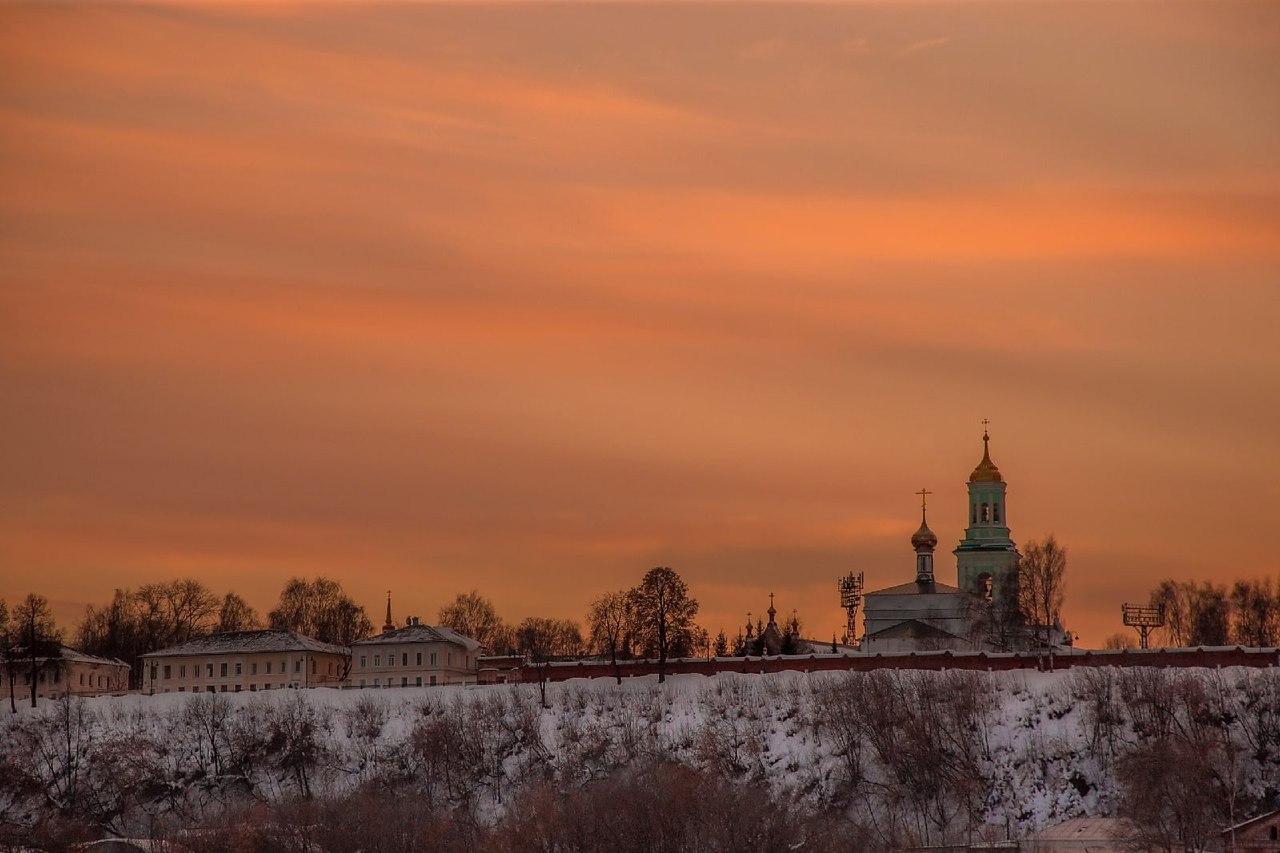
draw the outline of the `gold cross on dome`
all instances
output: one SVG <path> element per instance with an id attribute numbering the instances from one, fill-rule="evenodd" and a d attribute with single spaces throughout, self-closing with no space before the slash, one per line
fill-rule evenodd
<path id="1" fill-rule="evenodd" d="M 926 509 L 926 500 L 928 495 L 933 493 L 923 488 L 921 490 L 915 493 L 922 497 L 922 510 Z"/>

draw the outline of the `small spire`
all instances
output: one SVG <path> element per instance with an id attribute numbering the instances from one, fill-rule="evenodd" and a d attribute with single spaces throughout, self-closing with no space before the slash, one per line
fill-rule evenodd
<path id="1" fill-rule="evenodd" d="M 925 525 L 926 515 L 926 504 L 928 495 L 933 493 L 924 488 L 915 494 L 919 494 L 922 498 L 922 502 L 921 506 L 922 512 L 922 525 Z"/>
<path id="2" fill-rule="evenodd" d="M 983 458 L 970 476 L 970 482 L 978 482 L 988 481 L 1000 482 L 1004 481 L 998 469 L 992 461 L 989 452 L 989 434 L 987 428 L 989 420 L 984 418 L 982 422 L 984 427 L 983 439 L 984 445 Z"/>
<path id="3" fill-rule="evenodd" d="M 767 611 L 770 617 L 769 622 L 771 624 L 775 624 L 776 610 L 774 603 L 774 593 L 770 592 L 770 607 Z"/>
<path id="4" fill-rule="evenodd" d="M 391 603 L 391 590 L 387 590 L 387 599 L 386 620 L 383 628 L 384 632 L 394 631 L 396 627 L 393 621 Z"/>

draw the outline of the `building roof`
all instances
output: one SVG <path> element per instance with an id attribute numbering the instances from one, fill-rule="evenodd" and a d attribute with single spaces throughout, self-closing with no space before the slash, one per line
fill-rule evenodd
<path id="1" fill-rule="evenodd" d="M 963 639 L 932 624 L 915 619 L 908 619 L 896 623 L 879 631 L 867 634 L 865 639 L 916 639 L 920 640 L 935 639 Z"/>
<path id="2" fill-rule="evenodd" d="M 140 656 L 144 658 L 218 654 L 233 654 L 287 652 L 297 651 L 346 655 L 350 652 L 347 648 L 322 642 L 293 631 L 268 629 L 264 630 L 217 633 L 168 648 L 151 652 Z"/>
<path id="3" fill-rule="evenodd" d="M 984 429 L 983 441 L 984 445 L 983 457 L 970 476 L 969 482 L 1002 482 L 1003 478 L 997 467 L 992 461 L 989 454 L 989 436 Z"/>
<path id="4" fill-rule="evenodd" d="M 59 646 L 61 660 L 68 662 L 76 662 L 130 668 L 129 664 L 120 659 L 95 656 L 64 646 Z M 13 649 L 14 657 L 20 659 L 25 655 L 25 647 L 19 646 Z M 43 661 L 51 660 L 49 656 L 38 655 L 37 659 Z"/>
<path id="5" fill-rule="evenodd" d="M 1234 833 L 1242 831 L 1256 824 L 1270 820 L 1280 819 L 1280 810 L 1272 810 L 1249 819 L 1223 830 L 1221 834 L 1225 836 Z"/>
<path id="6" fill-rule="evenodd" d="M 481 646 L 479 642 L 444 626 L 432 626 L 420 624 L 412 624 L 401 628 L 389 631 L 355 642 L 352 646 L 360 646 L 395 643 L 414 643 L 445 642 L 460 646 L 469 652 L 478 650 Z"/>
<path id="7" fill-rule="evenodd" d="M 866 593 L 866 596 L 888 595 L 925 594 L 946 594 L 950 595 L 959 594 L 970 595 L 959 588 L 936 581 L 930 584 L 922 584 L 912 581 L 903 584 Z"/>
<path id="8" fill-rule="evenodd" d="M 1039 841 L 1089 841 L 1110 842 L 1123 830 L 1126 821 L 1119 818 L 1091 817 L 1077 817 L 1049 827 L 1031 835 L 1028 840 Z"/>
<path id="9" fill-rule="evenodd" d="M 62 645 L 61 650 L 61 657 L 67 661 L 121 667 L 128 669 L 130 665 L 124 661 L 117 658 L 110 658 L 91 655 Z"/>

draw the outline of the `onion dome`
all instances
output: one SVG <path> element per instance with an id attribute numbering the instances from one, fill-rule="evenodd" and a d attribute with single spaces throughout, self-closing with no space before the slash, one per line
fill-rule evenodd
<path id="1" fill-rule="evenodd" d="M 989 455 L 989 437 L 985 429 L 983 438 L 984 444 L 984 451 L 983 458 L 970 476 L 969 482 L 1002 482 L 1003 478 L 998 469 L 992 461 Z"/>
<path id="2" fill-rule="evenodd" d="M 928 527 L 922 510 L 922 522 L 920 528 L 911 536 L 911 544 L 915 549 L 926 548 L 931 550 L 936 547 L 938 541 L 937 537 Z"/>

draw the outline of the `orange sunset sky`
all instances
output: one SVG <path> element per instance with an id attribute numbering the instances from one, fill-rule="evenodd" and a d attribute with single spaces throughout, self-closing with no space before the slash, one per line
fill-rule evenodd
<path id="1" fill-rule="evenodd" d="M 264 614 L 290 575 L 336 577 L 379 622 L 388 587 L 398 615 L 434 616 L 459 591 L 477 588 L 512 622 L 530 614 L 581 618 L 591 597 L 633 584 L 653 565 L 675 566 L 702 604 L 701 624 L 730 634 L 774 593 L 820 639 L 842 629 L 835 579 L 853 569 L 874 589 L 913 579 L 919 488 L 929 487 L 940 580 L 954 582 L 968 474 L 981 457 L 982 418 L 991 419 L 992 456 L 1009 483 L 1008 520 L 1018 543 L 1053 532 L 1070 551 L 1065 623 L 1089 646 L 1120 629 L 1120 603 L 1144 599 L 1158 578 L 1280 577 L 1280 331 L 1280 4 L 1269 2 L 949 2 L 790 4 L 2 5 L 0 16 L 0 598 L 44 593 L 65 627 L 117 588 L 186 575 L 243 594 Z"/>

